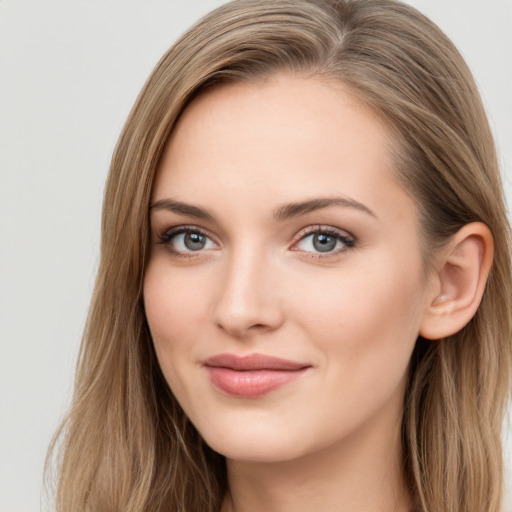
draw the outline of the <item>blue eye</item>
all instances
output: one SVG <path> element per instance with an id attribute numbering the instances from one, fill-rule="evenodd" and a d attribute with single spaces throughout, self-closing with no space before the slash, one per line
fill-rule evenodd
<path id="1" fill-rule="evenodd" d="M 337 252 L 346 248 L 354 246 L 354 241 L 351 237 L 331 228 L 332 229 L 318 229 L 303 236 L 295 246 L 297 251 L 298 250 L 306 252 L 323 253 L 328 253 Z"/>
<path id="2" fill-rule="evenodd" d="M 177 253 L 183 253 L 198 252 L 203 250 L 214 249 L 218 247 L 216 243 L 213 240 L 200 230 L 191 228 L 179 228 L 177 229 L 168 231 L 164 235 L 160 237 L 160 242 L 168 246 L 173 251 Z"/>

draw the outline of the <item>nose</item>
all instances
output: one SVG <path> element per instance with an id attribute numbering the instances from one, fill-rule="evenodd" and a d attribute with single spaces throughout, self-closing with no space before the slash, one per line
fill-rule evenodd
<path id="1" fill-rule="evenodd" d="M 230 335 L 237 338 L 245 338 L 257 333 L 266 333 L 278 329 L 284 320 L 282 306 L 279 295 L 279 284 L 277 280 L 276 270 L 263 255 L 253 252 L 244 251 L 244 254 L 233 254 L 228 259 L 218 281 L 218 294 L 214 307 L 213 320 L 218 327 Z"/>

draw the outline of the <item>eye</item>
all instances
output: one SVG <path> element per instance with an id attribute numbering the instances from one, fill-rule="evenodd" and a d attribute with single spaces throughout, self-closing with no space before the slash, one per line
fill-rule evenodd
<path id="1" fill-rule="evenodd" d="M 335 228 L 327 228 L 317 227 L 314 231 L 310 231 L 301 237 L 299 241 L 294 245 L 293 249 L 306 252 L 315 253 L 336 253 L 347 249 L 354 246 L 354 239 L 346 233 Z"/>
<path id="2" fill-rule="evenodd" d="M 173 253 L 184 253 L 199 252 L 204 250 L 215 249 L 219 246 L 204 232 L 198 228 L 190 227 L 180 227 L 178 228 L 174 228 L 164 233 L 160 238 L 160 243 L 165 244 Z"/>

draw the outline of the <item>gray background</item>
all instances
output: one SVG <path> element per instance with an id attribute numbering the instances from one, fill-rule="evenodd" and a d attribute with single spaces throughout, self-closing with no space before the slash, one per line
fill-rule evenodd
<path id="1" fill-rule="evenodd" d="M 113 147 L 131 106 L 147 75 L 164 51 L 196 18 L 224 2 L 217 0 L 0 0 L 0 411 L 0 512 L 37 511 L 42 505 L 42 471 L 46 448 L 70 397 L 75 360 L 97 263 L 102 190 Z M 505 174 L 508 198 L 512 198 L 512 0 L 476 0 L 409 0 L 440 25 L 460 48 L 473 70 L 485 100 L 497 140 Z M 510 475 L 512 452 L 510 441 L 506 449 Z"/>

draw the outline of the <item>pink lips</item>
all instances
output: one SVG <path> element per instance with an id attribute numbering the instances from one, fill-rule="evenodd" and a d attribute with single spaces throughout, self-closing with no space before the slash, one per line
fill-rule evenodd
<path id="1" fill-rule="evenodd" d="M 214 386 L 225 393 L 237 397 L 258 397 L 270 392 L 294 380 L 303 374 L 311 365 L 260 354 L 253 354 L 241 357 L 233 354 L 220 354 L 207 359 L 203 363 Z"/>

